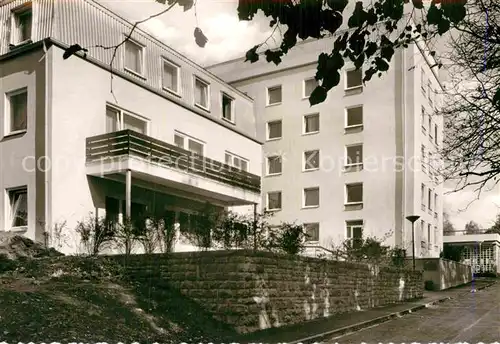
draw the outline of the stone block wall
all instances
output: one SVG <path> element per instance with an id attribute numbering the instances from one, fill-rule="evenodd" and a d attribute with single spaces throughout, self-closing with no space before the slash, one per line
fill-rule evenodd
<path id="1" fill-rule="evenodd" d="M 311 258 L 241 250 L 231 251 L 189 252 L 166 254 L 115 256 L 116 260 L 126 266 L 127 275 L 136 280 L 143 280 L 149 283 L 155 279 L 165 280 L 182 294 L 196 301 L 217 319 L 232 326 L 241 334 L 267 328 L 299 323 L 320 317 L 327 317 L 334 314 L 356 311 L 422 297 L 423 293 L 422 272 L 398 271 L 389 268 Z"/>

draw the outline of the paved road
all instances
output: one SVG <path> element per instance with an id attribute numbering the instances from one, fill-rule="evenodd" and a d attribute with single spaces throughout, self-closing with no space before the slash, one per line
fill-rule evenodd
<path id="1" fill-rule="evenodd" d="M 458 298 L 446 301 L 430 308 L 419 311 L 385 323 L 345 336 L 328 340 L 327 343 L 389 343 L 418 342 L 423 343 L 440 342 L 451 343 L 462 342 L 475 343 L 480 342 L 491 343 L 500 341 L 500 282 L 476 293 L 464 293 Z"/>

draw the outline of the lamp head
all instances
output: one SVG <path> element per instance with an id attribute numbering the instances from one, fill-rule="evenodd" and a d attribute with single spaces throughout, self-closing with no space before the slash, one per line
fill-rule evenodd
<path id="1" fill-rule="evenodd" d="M 410 221 L 412 223 L 413 223 L 419 219 L 421 217 L 418 215 L 409 215 L 411 216 L 407 216 L 406 219 Z"/>

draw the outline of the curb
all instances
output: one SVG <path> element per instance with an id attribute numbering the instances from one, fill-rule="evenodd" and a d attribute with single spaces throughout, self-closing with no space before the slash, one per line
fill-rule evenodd
<path id="1" fill-rule="evenodd" d="M 363 329 L 389 321 L 395 318 L 399 318 L 403 316 L 417 311 L 423 309 L 428 308 L 436 304 L 444 302 L 455 298 L 451 296 L 447 296 L 424 304 L 417 305 L 405 310 L 398 312 L 396 312 L 383 316 L 366 321 L 325 332 L 290 342 L 287 344 L 296 344 L 300 343 L 303 344 L 315 342 L 320 342 L 327 339 L 331 340 L 349 333 L 356 332 Z M 475 289 L 478 291 L 487 288 L 496 283 L 493 282 Z"/>

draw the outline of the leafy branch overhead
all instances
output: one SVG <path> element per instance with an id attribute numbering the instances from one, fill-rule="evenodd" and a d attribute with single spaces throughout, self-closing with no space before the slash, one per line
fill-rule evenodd
<path id="1" fill-rule="evenodd" d="M 404 7 L 410 0 L 376 0 L 365 6 L 361 0 L 355 3 L 352 13 L 348 17 L 347 12 L 348 0 L 311 0 L 301 1 L 291 0 L 269 1 L 258 1 L 239 0 L 238 10 L 239 20 L 251 21 L 260 9 L 270 20 L 270 27 L 286 25 L 287 29 L 283 35 L 281 43 L 277 49 L 268 49 L 263 52 L 267 62 L 272 62 L 277 65 L 281 63 L 283 57 L 301 40 L 312 38 L 318 39 L 331 35 L 336 35 L 331 51 L 322 53 L 318 57 L 317 73 L 315 77 L 319 84 L 313 91 L 309 99 L 311 106 L 322 102 L 326 99 L 328 91 L 340 83 L 340 72 L 347 58 L 359 69 L 365 64 L 369 64 L 369 68 L 365 68 L 363 82 L 367 82 L 377 73 L 379 77 L 388 69 L 396 48 L 406 47 L 416 39 L 427 39 L 437 34 L 441 35 L 449 31 L 452 24 L 459 23 L 466 15 L 465 5 L 466 0 L 434 0 L 426 11 L 422 0 L 412 0 L 411 15 L 405 15 Z M 259 50 L 265 42 L 247 51 L 245 61 L 256 62 L 260 59 Z M 415 24 L 410 20 L 415 11 L 421 11 L 423 20 L 421 24 Z"/>

